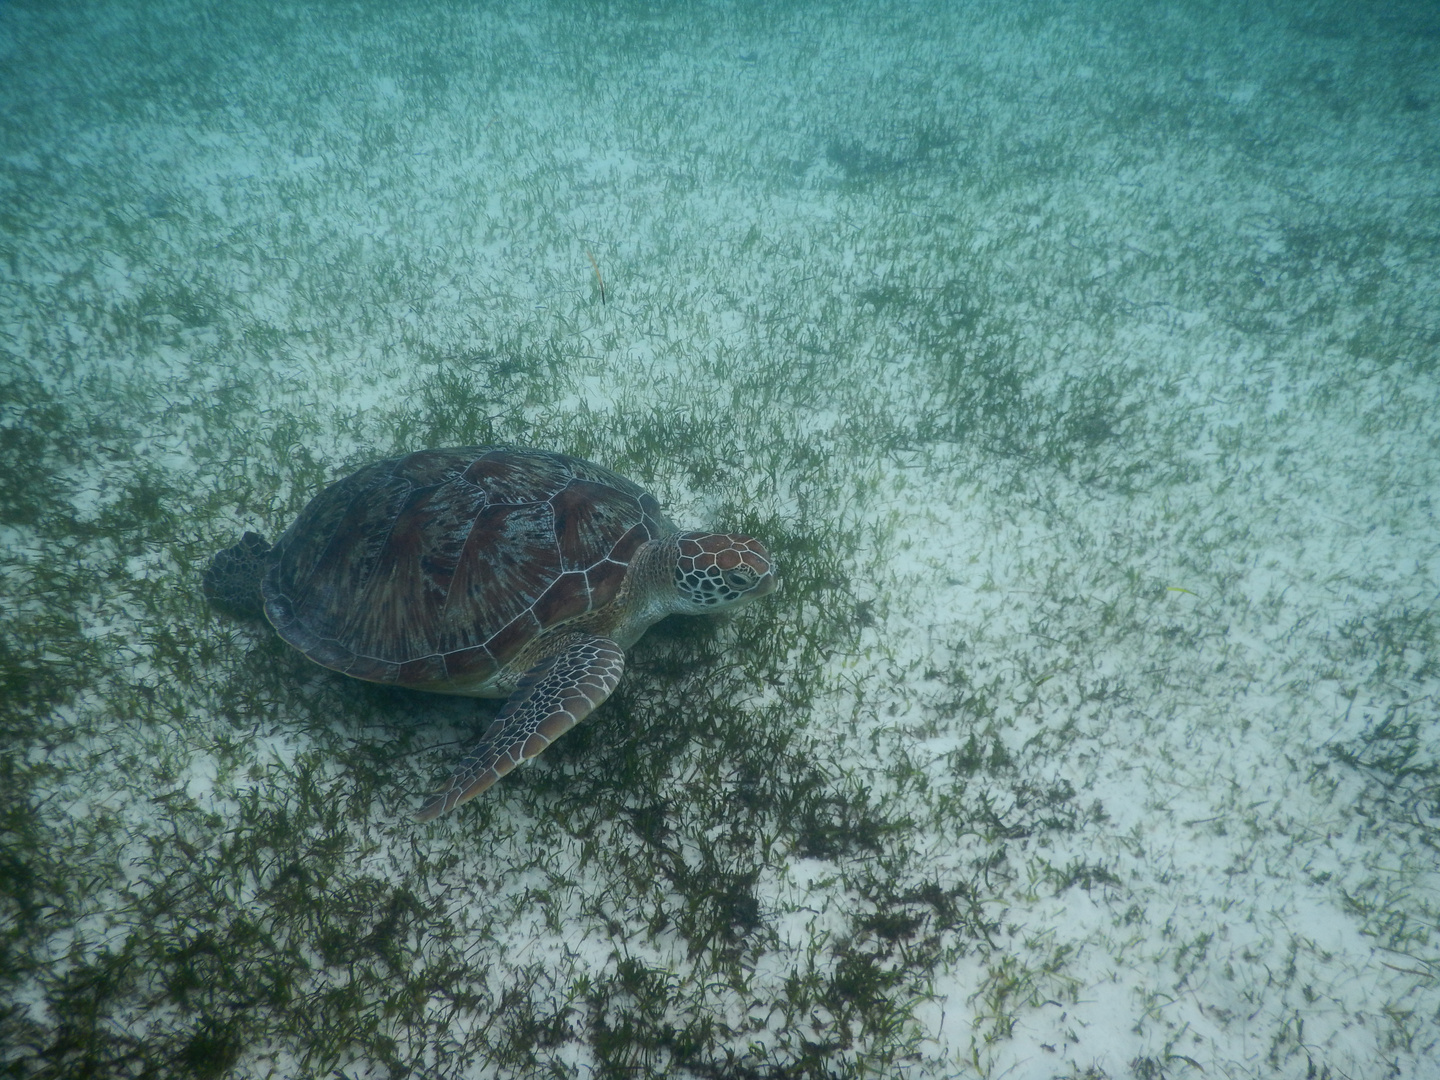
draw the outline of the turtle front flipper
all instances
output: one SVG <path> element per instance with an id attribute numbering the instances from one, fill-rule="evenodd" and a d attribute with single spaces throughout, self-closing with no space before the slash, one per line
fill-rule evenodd
<path id="1" fill-rule="evenodd" d="M 417 821 L 428 821 L 483 792 L 522 762 L 538 755 L 558 737 L 582 720 L 612 693 L 624 670 L 624 653 L 612 639 L 577 638 L 527 671 L 478 744 L 461 761 L 446 786 L 428 799 L 417 814 Z"/>

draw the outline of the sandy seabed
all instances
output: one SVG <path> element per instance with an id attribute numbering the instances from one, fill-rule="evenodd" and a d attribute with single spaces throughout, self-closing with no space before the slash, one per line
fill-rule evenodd
<path id="1" fill-rule="evenodd" d="M 0 1057 L 13 1076 L 1420 1077 L 1440 1075 L 1440 527 L 1440 18 L 1433 5 L 1249 4 L 464 5 L 9 3 L 0 8 L 0 547 L 4 745 Z M 537 444 L 596 459 L 648 485 L 682 524 L 753 530 L 781 560 L 782 592 L 727 621 L 662 623 L 634 651 L 622 689 L 580 729 L 476 802 L 422 827 L 409 816 L 492 706 L 424 698 L 329 677 L 256 628 L 206 611 L 198 570 L 245 527 L 275 536 L 322 485 L 366 460 L 428 445 Z"/>

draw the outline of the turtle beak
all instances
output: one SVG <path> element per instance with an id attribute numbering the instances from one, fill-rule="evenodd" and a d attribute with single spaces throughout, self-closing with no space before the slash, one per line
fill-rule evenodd
<path id="1" fill-rule="evenodd" d="M 778 578 L 775 560 L 760 542 L 748 537 L 736 537 L 738 547 L 742 548 L 742 559 L 758 575 L 758 579 L 748 595 L 750 599 L 760 598 L 777 591 L 780 583 Z"/>
<path id="2" fill-rule="evenodd" d="M 754 598 L 763 597 L 777 591 L 780 586 L 780 582 L 773 569 L 773 564 L 771 571 L 763 576 L 754 588 L 753 593 Z"/>

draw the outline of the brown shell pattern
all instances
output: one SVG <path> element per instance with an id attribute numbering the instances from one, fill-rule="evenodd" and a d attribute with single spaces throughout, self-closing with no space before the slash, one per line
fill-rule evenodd
<path id="1" fill-rule="evenodd" d="M 262 585 L 267 616 L 285 640 L 322 665 L 359 678 L 439 691 L 472 692 L 543 631 L 610 602 L 619 590 L 631 557 L 643 542 L 676 531 L 653 498 L 635 484 L 593 463 L 551 452 L 503 447 L 467 447 L 425 451 L 374 463 L 328 487 L 308 505 L 276 544 L 274 561 Z"/>

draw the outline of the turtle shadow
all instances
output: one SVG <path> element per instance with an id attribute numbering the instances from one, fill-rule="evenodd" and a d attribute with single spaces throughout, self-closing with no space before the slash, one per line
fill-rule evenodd
<path id="1" fill-rule="evenodd" d="M 902 134 L 889 133 L 884 138 L 864 139 L 848 134 L 830 136 L 825 142 L 824 159 L 848 181 L 862 183 L 883 180 L 909 173 L 944 160 L 946 153 L 959 142 L 959 137 L 947 127 L 930 125 L 917 127 Z"/>
<path id="2" fill-rule="evenodd" d="M 309 740 L 341 771 L 336 783 L 351 799 L 380 800 L 388 811 L 403 814 L 443 781 L 453 763 L 478 741 L 503 706 L 503 699 L 453 696 L 363 681 L 323 668 L 290 647 L 264 623 L 249 619 L 235 633 L 254 633 L 253 642 L 235 644 L 243 652 L 234 668 L 217 681 L 217 713 L 233 727 L 280 735 L 288 741 Z M 686 710 L 687 689 L 724 676 L 727 668 L 722 619 L 673 616 L 656 624 L 629 652 L 626 672 L 617 690 L 589 717 L 484 797 L 492 802 L 515 796 L 614 808 L 665 790 L 678 762 L 697 737 L 697 726 Z"/>

